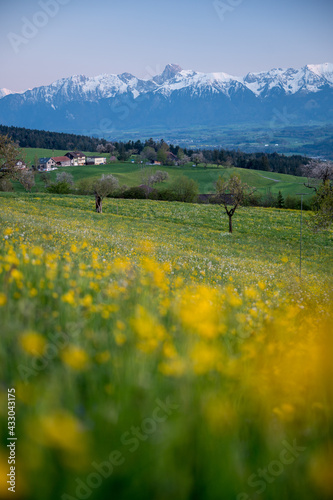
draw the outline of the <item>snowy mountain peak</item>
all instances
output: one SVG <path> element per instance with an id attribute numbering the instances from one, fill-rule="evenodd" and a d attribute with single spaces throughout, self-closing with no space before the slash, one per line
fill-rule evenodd
<path id="1" fill-rule="evenodd" d="M 173 64 L 168 64 L 160 75 L 154 76 L 153 81 L 160 85 L 171 79 L 176 75 L 182 71 L 182 69 L 179 65 Z"/>
<path id="2" fill-rule="evenodd" d="M 10 90 L 5 88 L 1 88 L 3 89 L 0 89 L 0 99 L 6 96 L 15 93 Z"/>

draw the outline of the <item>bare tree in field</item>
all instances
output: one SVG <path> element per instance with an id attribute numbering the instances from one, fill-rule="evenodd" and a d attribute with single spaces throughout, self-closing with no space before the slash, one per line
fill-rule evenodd
<path id="1" fill-rule="evenodd" d="M 221 177 L 219 177 L 216 183 L 217 200 L 224 208 L 229 218 L 229 233 L 232 233 L 232 218 L 237 209 L 243 202 L 246 197 L 252 194 L 256 190 L 245 183 L 241 181 L 240 177 L 234 174 L 226 181 Z"/>
<path id="2" fill-rule="evenodd" d="M 94 194 L 95 194 L 96 210 L 98 213 L 102 213 L 102 205 L 103 199 L 107 196 L 111 194 L 117 189 L 119 188 L 119 183 L 117 178 L 110 174 L 108 175 L 104 175 L 93 184 Z"/>
<path id="3" fill-rule="evenodd" d="M 26 191 L 31 192 L 31 190 L 35 185 L 35 175 L 33 171 L 29 170 L 22 170 L 18 175 L 18 180 L 22 186 L 23 186 Z"/>
<path id="4" fill-rule="evenodd" d="M 308 188 L 313 189 L 316 193 L 321 183 L 326 184 L 333 179 L 333 162 L 329 161 L 323 162 L 312 160 L 307 164 L 302 166 L 302 174 L 308 178 L 306 183 L 303 184 Z"/>

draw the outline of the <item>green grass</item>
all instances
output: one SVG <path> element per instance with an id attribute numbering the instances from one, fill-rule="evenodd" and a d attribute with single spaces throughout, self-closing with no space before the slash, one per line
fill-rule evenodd
<path id="1" fill-rule="evenodd" d="M 156 170 L 164 170 L 168 172 L 170 180 L 156 187 L 168 187 L 179 175 L 185 175 L 195 180 L 199 184 L 199 193 L 210 193 L 214 192 L 214 184 L 220 175 L 227 178 L 234 173 L 240 176 L 243 181 L 256 188 L 258 193 L 263 194 L 270 192 L 276 196 L 280 190 L 284 197 L 288 195 L 294 196 L 298 193 L 304 191 L 304 179 L 300 177 L 283 174 L 253 170 L 234 168 L 217 167 L 216 165 L 210 165 L 206 168 L 202 165 L 195 167 L 189 165 L 182 167 L 170 167 L 164 166 L 152 167 L 148 166 L 147 169 L 152 173 Z M 118 178 L 120 185 L 126 185 L 130 187 L 136 186 L 142 184 L 142 179 L 141 168 L 136 164 L 129 162 L 118 162 L 115 164 L 110 164 L 99 166 L 61 167 L 56 171 L 54 171 L 49 174 L 52 180 L 55 180 L 57 172 L 64 171 L 72 174 L 76 182 L 83 178 L 97 178 L 104 174 L 113 174 Z M 40 150 L 26 149 L 28 159 L 32 162 L 36 153 L 40 156 L 46 156 L 63 155 L 66 151 Z M 40 189 L 42 185 L 37 175 L 37 185 Z M 16 190 L 23 191 L 23 188 L 17 185 Z M 96 155 L 98 153 L 88 153 Z"/>

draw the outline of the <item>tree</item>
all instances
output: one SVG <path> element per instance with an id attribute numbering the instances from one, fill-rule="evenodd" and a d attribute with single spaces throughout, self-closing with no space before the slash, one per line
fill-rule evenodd
<path id="1" fill-rule="evenodd" d="M 62 173 L 57 173 L 56 177 L 56 181 L 57 183 L 62 182 L 66 182 L 71 187 L 75 186 L 74 185 L 74 180 L 73 175 L 67 172 L 60 172 Z"/>
<path id="2" fill-rule="evenodd" d="M 22 170 L 18 175 L 18 180 L 25 190 L 31 192 L 31 190 L 35 185 L 35 175 L 33 171 L 26 170 Z"/>
<path id="3" fill-rule="evenodd" d="M 56 182 L 53 182 L 45 185 L 48 192 L 58 194 L 69 194 L 71 191 L 74 185 L 74 179 L 72 175 L 72 174 L 65 172 L 60 172 L 62 173 L 57 173 L 56 178 Z"/>
<path id="4" fill-rule="evenodd" d="M 181 158 L 178 160 L 178 164 L 179 166 L 183 166 L 190 162 L 190 157 L 188 156 L 183 154 Z"/>
<path id="5" fill-rule="evenodd" d="M 66 182 L 65 181 L 62 181 L 58 182 L 52 183 L 46 188 L 47 192 L 57 194 L 70 194 L 71 190 L 71 186 Z"/>
<path id="6" fill-rule="evenodd" d="M 94 193 L 94 182 L 92 179 L 88 178 L 81 178 L 77 183 L 76 188 L 77 194 L 84 195 L 93 195 Z"/>
<path id="7" fill-rule="evenodd" d="M 270 171 L 270 166 L 268 158 L 266 155 L 263 155 L 261 159 L 261 164 L 260 169 L 264 171 Z"/>
<path id="8" fill-rule="evenodd" d="M 151 180 L 151 184 L 160 183 L 169 179 L 169 176 L 168 172 L 159 170 L 158 170 L 152 175 Z"/>
<path id="9" fill-rule="evenodd" d="M 194 162 L 196 166 L 201 163 L 204 163 L 205 161 L 205 159 L 202 152 L 198 153 L 194 153 L 191 157 L 191 161 L 193 161 Z"/>
<path id="10" fill-rule="evenodd" d="M 278 193 L 277 204 L 277 208 L 281 208 L 280 209 L 284 208 L 284 199 L 282 194 L 280 190 Z"/>
<path id="11" fill-rule="evenodd" d="M 103 174 L 101 178 L 96 181 L 93 186 L 94 190 L 96 206 L 96 210 L 98 213 L 102 213 L 102 202 L 105 197 L 111 194 L 119 188 L 119 183 L 117 178 L 110 174 L 106 175 Z"/>
<path id="12" fill-rule="evenodd" d="M 151 162 L 155 161 L 157 158 L 157 154 L 154 148 L 149 146 L 146 146 L 143 150 L 142 155 L 144 158 Z"/>
<path id="13" fill-rule="evenodd" d="M 177 201 L 187 202 L 191 203 L 196 201 L 198 194 L 199 190 L 198 189 L 198 184 L 194 180 L 182 175 L 176 178 L 171 185 L 170 189 L 174 194 Z"/>
<path id="14" fill-rule="evenodd" d="M 302 166 L 301 170 L 303 175 L 307 177 L 307 183 L 303 183 L 306 187 L 312 189 L 317 193 L 319 186 L 321 184 L 320 180 L 324 184 L 329 183 L 333 178 L 333 162 L 328 161 L 326 162 L 321 162 L 313 160 L 307 164 Z"/>
<path id="15" fill-rule="evenodd" d="M 36 171 L 38 169 L 39 163 L 39 158 L 37 154 L 35 154 L 34 157 L 34 163 L 33 167 Z"/>
<path id="16" fill-rule="evenodd" d="M 45 189 L 51 185 L 51 180 L 50 173 L 44 172 L 42 172 L 38 175 L 40 175 L 40 179 L 44 184 Z"/>
<path id="17" fill-rule="evenodd" d="M 245 183 L 242 183 L 240 177 L 234 174 L 226 181 L 220 176 L 216 182 L 217 200 L 219 203 L 223 205 L 226 212 L 229 218 L 229 233 L 232 233 L 232 218 L 237 208 L 241 205 L 244 200 L 246 196 L 249 196 L 253 194 L 256 188 L 252 188 Z"/>
<path id="18" fill-rule="evenodd" d="M 19 149 L 16 143 L 15 143 L 7 136 L 0 135 L 0 184 L 4 181 L 8 182 L 12 179 L 17 179 L 18 175 L 18 170 L 16 167 L 16 165 L 19 160 L 23 161 L 22 154 Z"/>
<path id="19" fill-rule="evenodd" d="M 313 205 L 315 213 L 310 223 L 314 230 L 327 229 L 332 225 L 333 221 L 333 187 L 330 183 L 326 183 L 321 185 L 317 191 Z"/>
<path id="20" fill-rule="evenodd" d="M 166 164 L 168 157 L 167 152 L 163 149 L 165 148 L 160 148 L 157 153 L 157 161 L 161 162 L 163 165 Z"/>
<path id="21" fill-rule="evenodd" d="M 153 169 L 151 168 L 149 168 L 143 164 L 141 167 L 140 175 L 141 179 L 141 184 L 148 187 L 149 189 L 154 183 L 154 178 Z"/>

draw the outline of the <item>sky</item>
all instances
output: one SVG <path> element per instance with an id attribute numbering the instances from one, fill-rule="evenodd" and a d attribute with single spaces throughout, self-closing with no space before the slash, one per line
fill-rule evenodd
<path id="1" fill-rule="evenodd" d="M 204 72 L 225 72 L 235 76 L 243 76 L 250 72 L 265 71 L 274 68 L 301 67 L 307 64 L 333 62 L 333 0 L 84 0 L 0 0 L 0 87 L 18 91 L 49 84 L 58 79 L 78 74 L 90 76 L 128 72 L 140 78 L 149 78 L 163 71 L 166 64 L 175 63 L 186 69 Z"/>

